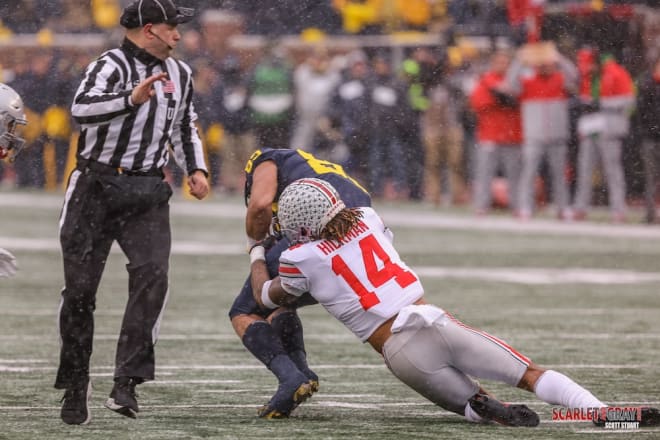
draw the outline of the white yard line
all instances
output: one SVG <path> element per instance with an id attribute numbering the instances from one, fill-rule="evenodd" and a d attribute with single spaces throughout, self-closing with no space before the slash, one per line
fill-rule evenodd
<path id="1" fill-rule="evenodd" d="M 531 285 L 566 284 L 630 284 L 656 282 L 660 281 L 660 272 L 644 272 L 628 270 L 588 268 L 555 268 L 501 267 L 484 268 L 458 267 L 419 266 L 412 269 L 421 277 L 448 279 L 460 279 L 481 280 Z M 214 244 L 206 242 L 190 241 L 176 241 L 172 242 L 172 255 L 220 255 L 229 256 L 245 254 L 244 244 Z M 15 238 L 0 236 L 0 245 L 7 249 L 29 251 L 60 251 L 59 242 L 54 239 Z M 116 242 L 111 251 L 117 254 L 122 253 Z"/>
<path id="2" fill-rule="evenodd" d="M 260 364 L 246 365 L 241 364 L 227 365 L 163 365 L 157 367 L 157 375 L 164 372 L 181 371 L 234 371 L 261 370 L 265 368 Z M 554 369 L 591 369 L 596 370 L 619 369 L 643 369 L 655 371 L 660 369 L 660 365 L 654 364 L 552 364 L 544 365 L 544 367 Z M 367 370 L 386 370 L 385 364 L 326 364 L 324 365 L 314 365 L 314 370 L 354 370 L 358 369 Z M 9 365 L 4 365 L 0 364 L 0 372 L 11 373 L 22 373 L 55 371 L 57 367 L 51 366 L 40 367 Z M 114 370 L 115 366 L 93 366 L 92 369 L 96 374 L 101 375 L 103 371 L 110 371 Z"/>
<path id="3" fill-rule="evenodd" d="M 537 268 L 523 267 L 468 268 L 456 267 L 414 267 L 413 270 L 421 277 L 427 277 L 447 279 L 473 279 L 535 285 L 548 284 L 578 283 L 597 284 L 628 284 L 660 281 L 660 273 L 654 272 L 642 272 L 627 270 L 582 268 Z"/>
<path id="4" fill-rule="evenodd" d="M 660 333 L 624 333 L 592 332 L 558 333 L 551 332 L 535 333 L 513 333 L 501 332 L 497 334 L 510 338 L 529 340 L 543 339 L 542 340 L 559 338 L 580 340 L 584 339 L 595 340 L 651 340 L 660 339 Z M 236 334 L 166 334 L 158 336 L 160 341 L 238 341 Z M 343 343 L 356 341 L 355 336 L 347 333 L 335 335 L 325 334 L 305 333 L 305 340 L 320 341 L 327 343 Z M 0 335 L 0 341 L 23 340 L 44 340 L 44 335 Z M 94 336 L 94 341 L 113 341 L 117 339 L 117 334 L 99 334 Z M 18 363 L 22 361 L 0 359 L 0 364 L 7 363 Z M 27 363 L 48 362 L 44 360 L 26 361 Z M 621 314 L 617 310 L 617 315 Z M 0 316 L 5 315 L 0 312 Z"/>
<path id="5" fill-rule="evenodd" d="M 411 204 L 397 208 L 375 205 L 387 224 L 391 226 L 420 227 L 455 230 L 470 230 L 499 231 L 519 234 L 544 233 L 555 235 L 571 235 L 660 239 L 660 228 L 652 226 L 637 224 L 614 225 L 605 223 L 583 222 L 563 222 L 555 220 L 538 219 L 522 222 L 511 217 L 501 216 L 476 217 L 468 215 L 461 216 L 440 211 L 431 211 L 419 209 Z M 230 199 L 212 199 L 199 202 L 174 198 L 171 203 L 171 211 L 172 215 L 235 219 L 242 221 L 245 215 L 245 208 L 238 198 Z M 63 195 L 42 193 L 0 192 L 0 207 L 9 208 L 39 208 L 51 210 L 60 210 L 63 200 Z"/>

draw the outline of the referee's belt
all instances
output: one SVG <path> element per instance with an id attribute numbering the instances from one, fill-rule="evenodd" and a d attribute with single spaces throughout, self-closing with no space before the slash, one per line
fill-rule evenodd
<path id="1" fill-rule="evenodd" d="M 95 173 L 103 175 L 116 175 L 139 176 L 153 176 L 164 177 L 163 170 L 159 168 L 147 171 L 139 171 L 116 167 L 91 160 L 82 160 L 77 163 L 77 169 L 82 172 L 86 172 L 88 170 Z"/>

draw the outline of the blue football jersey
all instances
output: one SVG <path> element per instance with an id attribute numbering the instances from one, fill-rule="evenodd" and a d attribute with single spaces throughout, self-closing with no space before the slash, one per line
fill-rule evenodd
<path id="1" fill-rule="evenodd" d="M 246 163 L 245 170 L 246 175 L 245 194 L 246 205 L 249 200 L 253 179 L 253 172 L 263 161 L 273 161 L 277 167 L 277 179 L 278 185 L 274 202 L 276 203 L 285 187 L 294 181 L 303 178 L 318 178 L 329 182 L 338 192 L 347 207 L 358 207 L 371 206 L 371 198 L 367 191 L 354 179 L 347 175 L 342 166 L 334 163 L 316 158 L 311 154 L 302 150 L 261 148 L 255 151 Z"/>

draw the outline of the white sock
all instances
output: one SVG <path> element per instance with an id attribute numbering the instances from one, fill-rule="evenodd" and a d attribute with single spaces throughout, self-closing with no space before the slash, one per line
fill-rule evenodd
<path id="1" fill-rule="evenodd" d="M 473 410 L 468 402 L 465 407 L 464 414 L 464 416 L 468 421 L 476 423 L 482 423 L 487 422 Z"/>
<path id="2" fill-rule="evenodd" d="M 566 376 L 553 370 L 548 370 L 537 380 L 535 388 L 535 393 L 538 398 L 550 404 L 559 405 L 568 408 L 598 408 L 607 406 L 585 389 Z"/>

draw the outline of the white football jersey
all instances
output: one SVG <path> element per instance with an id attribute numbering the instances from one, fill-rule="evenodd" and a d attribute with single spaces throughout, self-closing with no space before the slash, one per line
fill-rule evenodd
<path id="1" fill-rule="evenodd" d="M 298 296 L 308 292 L 331 314 L 345 325 L 364 342 L 381 325 L 404 307 L 413 303 L 423 296 L 423 288 L 416 274 L 401 260 L 381 219 L 372 208 L 364 207 L 362 219 L 341 242 L 322 240 L 292 246 L 281 254 L 279 272 L 282 286 L 287 293 Z"/>

